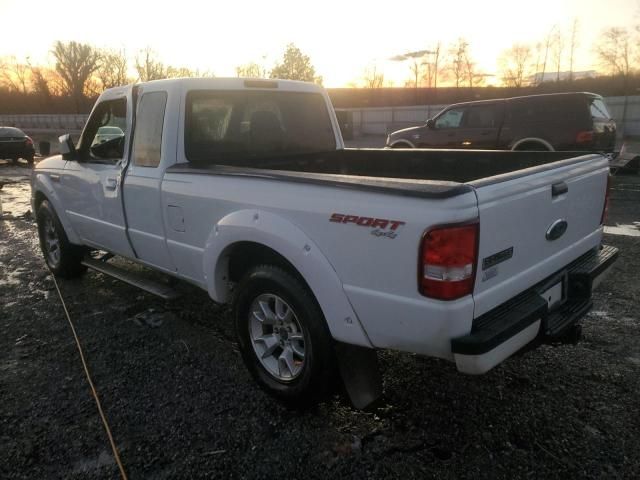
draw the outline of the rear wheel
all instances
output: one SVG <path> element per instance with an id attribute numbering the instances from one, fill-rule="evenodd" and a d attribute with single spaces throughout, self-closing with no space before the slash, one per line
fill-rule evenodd
<path id="1" fill-rule="evenodd" d="M 548 147 L 541 143 L 537 142 L 525 142 L 514 149 L 514 151 L 551 151 Z"/>
<path id="2" fill-rule="evenodd" d="M 81 275 L 87 268 L 81 264 L 84 253 L 84 248 L 70 243 L 56 214 L 49 202 L 46 200 L 39 205 L 37 212 L 37 221 L 40 244 L 47 265 L 56 276 L 67 278 L 72 278 Z"/>
<path id="3" fill-rule="evenodd" d="M 238 285 L 238 293 L 234 303 L 235 328 L 245 365 L 261 387 L 278 398 L 298 406 L 304 405 L 320 400 L 329 392 L 335 379 L 335 361 L 332 340 L 320 308 L 308 288 L 295 276 L 277 266 L 261 265 L 249 271 Z"/>

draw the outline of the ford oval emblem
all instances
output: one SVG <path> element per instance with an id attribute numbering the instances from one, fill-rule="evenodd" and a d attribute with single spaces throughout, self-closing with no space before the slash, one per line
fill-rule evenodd
<path id="1" fill-rule="evenodd" d="M 568 222 L 563 219 L 559 219 L 553 222 L 546 232 L 546 239 L 549 241 L 557 240 L 559 238 L 565 233 L 568 227 Z"/>

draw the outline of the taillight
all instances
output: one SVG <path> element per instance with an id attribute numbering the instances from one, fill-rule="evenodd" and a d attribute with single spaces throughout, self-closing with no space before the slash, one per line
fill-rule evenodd
<path id="1" fill-rule="evenodd" d="M 594 138 L 594 132 L 592 131 L 581 131 L 576 135 L 575 142 L 575 143 L 579 144 L 583 144 L 592 143 Z"/>
<path id="2" fill-rule="evenodd" d="M 26 145 L 29 146 L 33 146 L 33 141 L 30 137 L 26 137 L 25 142 Z"/>
<path id="3" fill-rule="evenodd" d="M 478 223 L 438 227 L 428 230 L 423 237 L 420 251 L 419 266 L 419 290 L 422 295 L 441 300 L 454 300 L 472 293 L 473 291 L 478 251 L 478 239 L 479 227 Z"/>
<path id="4" fill-rule="evenodd" d="M 607 219 L 608 215 L 609 206 L 610 198 L 611 176 L 612 175 L 607 175 L 607 181 L 606 188 L 605 197 L 602 214 L 601 217 L 601 225 L 604 225 Z"/>

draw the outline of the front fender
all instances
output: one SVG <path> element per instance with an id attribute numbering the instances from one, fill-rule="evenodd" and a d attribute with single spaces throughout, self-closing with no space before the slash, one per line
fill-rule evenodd
<path id="1" fill-rule="evenodd" d="M 214 227 L 206 243 L 203 261 L 203 268 L 209 294 L 214 300 L 222 303 L 228 300 L 228 253 L 237 242 L 254 242 L 268 247 L 280 254 L 290 262 L 304 278 L 318 302 L 322 310 L 333 338 L 346 343 L 373 348 L 356 314 L 348 300 L 339 277 L 325 256 L 310 238 L 293 223 L 274 213 L 253 209 L 248 209 L 232 213 L 221 219 Z"/>
<path id="2" fill-rule="evenodd" d="M 32 191 L 32 210 L 35 219 L 37 213 L 35 210 L 35 199 L 38 192 L 43 194 L 53 207 L 63 227 L 68 239 L 70 243 L 81 245 L 83 242 L 74 230 L 69 220 L 63 205 L 62 201 L 53 186 L 50 177 L 44 173 L 36 172 L 34 176 L 31 187 Z"/>

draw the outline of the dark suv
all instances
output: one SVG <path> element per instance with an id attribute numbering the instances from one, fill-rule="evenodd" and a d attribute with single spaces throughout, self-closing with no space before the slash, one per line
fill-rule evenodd
<path id="1" fill-rule="evenodd" d="M 424 148 L 526 150 L 613 151 L 615 145 L 616 127 L 601 96 L 589 92 L 536 95 L 456 104 L 447 107 L 424 125 L 396 131 L 387 137 L 387 147 L 398 148 Z"/>

